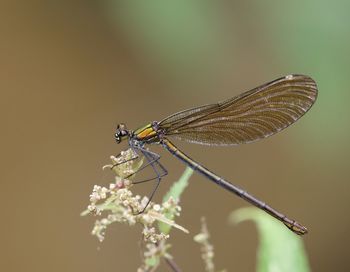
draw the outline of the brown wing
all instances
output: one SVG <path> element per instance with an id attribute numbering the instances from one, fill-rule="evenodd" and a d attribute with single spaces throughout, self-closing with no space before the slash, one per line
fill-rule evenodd
<path id="1" fill-rule="evenodd" d="M 304 75 L 289 75 L 246 92 L 238 96 L 216 104 L 207 105 L 179 112 L 166 118 L 159 123 L 160 128 L 164 130 L 165 135 L 190 142 L 207 145 L 234 145 L 252 142 L 272 135 L 280 131 L 295 122 L 308 111 L 315 101 L 317 96 L 317 86 L 313 79 Z"/>

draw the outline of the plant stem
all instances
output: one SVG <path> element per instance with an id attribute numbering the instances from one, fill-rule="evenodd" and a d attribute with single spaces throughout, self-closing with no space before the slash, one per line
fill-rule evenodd
<path id="1" fill-rule="evenodd" d="M 167 257 L 164 256 L 164 258 L 166 262 L 174 272 L 181 272 L 181 270 L 175 262 L 171 258 Z"/>

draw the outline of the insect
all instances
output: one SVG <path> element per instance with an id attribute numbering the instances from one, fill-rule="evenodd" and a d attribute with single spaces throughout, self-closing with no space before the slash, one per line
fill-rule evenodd
<path id="1" fill-rule="evenodd" d="M 230 146 L 253 142 L 270 136 L 284 129 L 295 122 L 309 110 L 317 98 L 317 85 L 313 79 L 304 75 L 289 75 L 270 82 L 222 102 L 197 107 L 179 112 L 169 116 L 159 122 L 154 121 L 134 131 L 128 130 L 124 124 L 119 124 L 116 130 L 115 139 L 117 143 L 127 139 L 130 147 L 142 153 L 157 175 L 157 184 L 150 198 L 151 200 L 160 182 L 161 177 L 167 174 L 167 170 L 159 162 L 160 156 L 148 150 L 147 144 L 158 144 L 162 146 L 177 158 L 218 185 L 230 192 L 235 194 L 279 220 L 295 233 L 301 235 L 307 233 L 307 228 L 264 203 L 247 192 L 219 176 L 194 160 L 176 147 L 169 138 L 172 138 L 198 144 L 214 146 Z"/>

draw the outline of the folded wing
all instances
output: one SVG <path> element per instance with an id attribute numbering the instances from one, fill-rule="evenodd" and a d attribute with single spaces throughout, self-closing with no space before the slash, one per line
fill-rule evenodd
<path id="1" fill-rule="evenodd" d="M 295 122 L 308 111 L 315 101 L 317 96 L 317 86 L 313 79 L 304 75 L 291 75 L 278 79 L 246 92 L 238 96 L 222 102 L 203 106 L 183 111 L 170 116 L 166 118 L 159 123 L 159 127 L 163 130 L 165 135 L 189 142 L 207 145 L 234 145 L 252 142 L 260 139 L 265 138 L 278 132 Z"/>

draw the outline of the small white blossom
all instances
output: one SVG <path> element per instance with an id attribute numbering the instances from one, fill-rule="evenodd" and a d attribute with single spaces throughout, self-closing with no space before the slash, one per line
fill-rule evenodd
<path id="1" fill-rule="evenodd" d="M 161 207 L 159 204 L 155 204 L 153 207 L 154 210 L 156 211 L 160 211 Z"/>
<path id="2" fill-rule="evenodd" d="M 169 209 L 171 205 L 167 202 L 165 202 L 161 205 L 166 209 Z"/>
<path id="3" fill-rule="evenodd" d="M 91 213 L 92 212 L 96 210 L 96 206 L 93 204 L 89 205 L 88 204 L 88 209 Z"/>
<path id="4" fill-rule="evenodd" d="M 149 200 L 148 197 L 144 196 L 141 201 L 141 204 L 144 208 L 146 206 Z"/>

